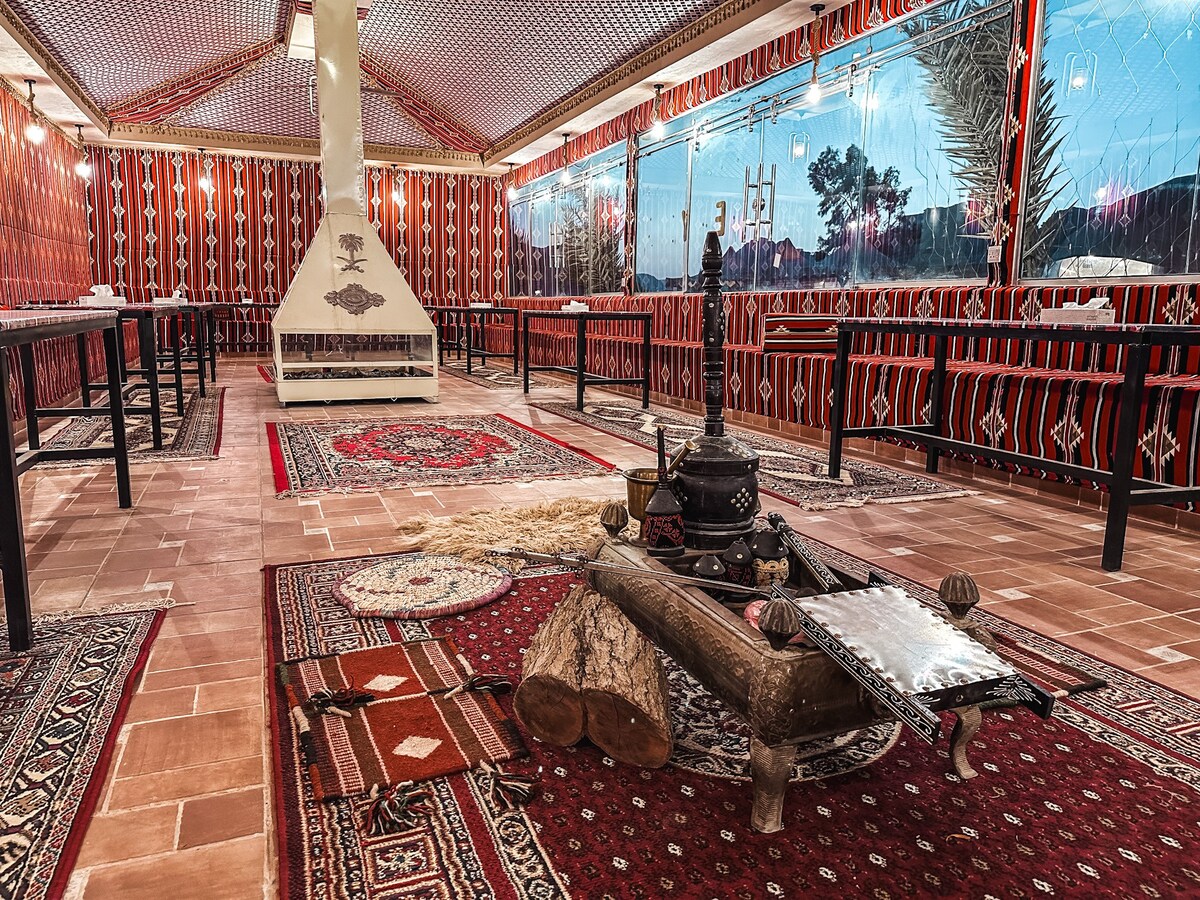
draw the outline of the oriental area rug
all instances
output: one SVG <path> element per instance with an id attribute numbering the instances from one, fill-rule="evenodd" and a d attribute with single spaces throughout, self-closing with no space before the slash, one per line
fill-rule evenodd
<path id="1" fill-rule="evenodd" d="M 531 481 L 604 475 L 613 468 L 609 463 L 501 415 L 409 417 L 266 423 L 278 497 L 338 492 L 370 492 L 396 488 Z"/>
<path id="2" fill-rule="evenodd" d="M 127 707 L 164 614 L 160 609 L 122 610 L 84 616 L 47 616 L 35 621 L 35 651 L 24 655 L 0 654 L 0 897 L 33 900 L 61 897 L 100 795 Z"/>
<path id="3" fill-rule="evenodd" d="M 980 777 L 967 782 L 950 773 L 945 743 L 931 748 L 907 730 L 885 724 L 803 747 L 778 834 L 757 834 L 749 827 L 751 796 L 746 776 L 747 736 L 742 725 L 677 667 L 668 665 L 677 753 L 664 769 L 644 770 L 616 763 L 588 743 L 565 749 L 527 739 L 529 757 L 504 764 L 507 772 L 536 779 L 537 793 L 526 806 L 510 810 L 496 802 L 481 769 L 424 782 L 426 815 L 405 831 L 373 837 L 363 828 L 369 800 L 364 795 L 317 802 L 293 725 L 276 687 L 271 688 L 281 896 L 342 898 L 769 897 L 835 896 L 1179 896 L 1200 893 L 1193 849 L 1200 834 L 1200 767 L 1195 733 L 1200 727 L 1200 704 L 979 610 L 973 615 L 1001 636 L 1001 653 L 1018 648 L 1017 661 L 1044 684 L 1050 671 L 1074 679 L 1076 689 L 1093 673 L 1109 686 L 1061 697 L 1053 718 L 1043 721 L 1021 708 L 989 709 L 970 752 Z M 332 595 L 331 585 L 378 557 L 268 567 L 265 578 L 269 656 L 273 663 L 433 637 L 449 637 L 474 670 L 519 679 L 522 653 L 535 630 L 578 577 L 573 572 L 525 570 L 500 600 L 468 613 L 424 622 L 353 618 Z M 864 564 L 818 544 L 828 562 L 863 572 Z M 881 573 L 923 600 L 935 593 L 895 574 Z M 498 700 L 511 716 L 511 695 Z"/>
<path id="4" fill-rule="evenodd" d="M 208 396 L 202 398 L 196 390 L 185 394 L 184 416 L 177 416 L 174 390 L 160 389 L 163 448 L 160 452 L 153 449 L 151 421 L 148 414 L 126 415 L 127 443 L 130 463 L 218 459 L 222 433 L 225 388 L 209 389 Z M 112 444 L 110 419 L 106 416 L 74 418 L 42 444 L 45 449 L 78 449 Z M 110 459 L 89 460 L 51 461 L 39 463 L 42 468 L 61 468 L 110 464 Z M 131 393 L 129 404 L 145 406 L 148 402 L 148 390 L 140 387 Z"/>
<path id="5" fill-rule="evenodd" d="M 760 490 L 806 510 L 820 510 L 871 503 L 903 503 L 960 497 L 976 493 L 925 477 L 854 459 L 843 458 L 841 478 L 832 480 L 827 476 L 828 457 L 825 452 L 752 432 L 727 427 L 727 431 L 756 451 L 761 459 L 758 474 Z M 654 447 L 657 424 L 667 424 L 668 446 L 676 445 L 703 432 L 703 418 L 682 413 L 643 409 L 618 401 L 586 402 L 581 413 L 569 402 L 538 402 L 531 405 L 650 449 Z"/>
<path id="6" fill-rule="evenodd" d="M 468 375 L 465 360 L 446 360 L 439 370 L 489 389 L 523 389 L 523 375 L 519 373 L 514 375 L 510 368 L 473 362 L 471 373 Z M 530 388 L 537 388 L 553 386 L 557 383 L 542 377 L 535 373 L 530 373 Z"/>

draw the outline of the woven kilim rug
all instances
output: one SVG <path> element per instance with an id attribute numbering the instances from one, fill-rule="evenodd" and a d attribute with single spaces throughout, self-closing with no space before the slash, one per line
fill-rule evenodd
<path id="1" fill-rule="evenodd" d="M 418 417 L 267 423 L 272 463 L 279 497 L 332 492 L 366 492 L 406 487 L 537 480 L 603 475 L 613 468 L 610 464 L 502 415 Z"/>
<path id="2" fill-rule="evenodd" d="M 843 458 L 841 479 L 830 479 L 827 475 L 828 457 L 826 453 L 797 444 L 742 430 L 727 428 L 727 432 L 734 434 L 760 455 L 759 490 L 808 510 L 819 510 L 845 506 L 860 506 L 866 503 L 902 503 L 967 496 L 978 492 L 964 490 L 935 480 L 864 461 Z M 581 423 L 647 448 L 653 448 L 657 424 L 666 424 L 669 447 L 703 432 L 703 418 L 682 413 L 643 409 L 617 401 L 586 402 L 582 413 L 568 402 L 537 402 L 532 406 Z"/>
<path id="3" fill-rule="evenodd" d="M 664 770 L 642 770 L 617 764 L 588 744 L 563 749 L 532 741 L 529 758 L 506 765 L 511 772 L 539 777 L 540 793 L 523 811 L 505 812 L 492 802 L 479 771 L 431 781 L 430 819 L 411 831 L 380 838 L 366 837 L 360 825 L 365 805 L 349 801 L 317 804 L 298 757 L 290 722 L 273 699 L 282 897 L 678 897 L 685 898 L 845 896 L 886 897 L 1194 896 L 1200 892 L 1200 869 L 1192 860 L 1200 829 L 1200 704 L 979 610 L 976 616 L 1028 659 L 1059 673 L 1075 672 L 1076 686 L 1094 673 L 1108 680 L 1108 687 L 1066 696 L 1047 722 L 1021 709 L 989 709 L 970 753 L 981 776 L 967 783 L 950 774 L 945 744 L 932 749 L 906 731 L 868 729 L 843 743 L 825 742 L 803 763 L 785 804 L 783 832 L 764 836 L 749 829 L 750 790 L 744 778 L 746 737 L 724 708 L 677 671 L 671 672 L 673 719 L 681 751 Z M 487 608 L 427 623 L 350 619 L 328 588 L 348 571 L 376 560 L 358 559 L 269 568 L 266 577 L 269 652 L 274 659 L 434 635 L 451 637 L 474 668 L 517 676 L 530 636 L 574 580 L 570 573 L 516 578 L 512 592 Z M 821 549 L 829 561 L 862 571 L 865 565 L 830 548 Z M 899 576 L 883 573 L 918 597 L 932 599 L 934 592 Z"/>
<path id="4" fill-rule="evenodd" d="M 274 366 L 258 365 L 257 370 L 263 380 L 269 383 L 275 383 L 275 378 L 273 368 Z"/>
<path id="5" fill-rule="evenodd" d="M 16 656 L 0 653 L 0 897 L 27 900 L 61 897 L 99 797 L 127 707 L 162 619 L 162 610 L 145 609 L 69 617 L 47 617 L 36 620 L 34 652 Z"/>
<path id="6" fill-rule="evenodd" d="M 150 415 L 139 414 L 126 417 L 127 443 L 130 463 L 218 459 L 222 433 L 225 387 L 208 390 L 208 397 L 202 397 L 194 390 L 185 396 L 184 416 L 176 415 L 175 395 L 173 390 L 160 389 L 162 419 L 163 449 L 157 452 L 153 448 Z M 110 421 L 107 415 L 72 419 L 42 445 L 48 449 L 76 449 L 112 443 Z M 40 467 L 58 468 L 111 464 L 110 459 L 39 462 Z M 132 404 L 143 405 L 147 403 L 148 389 L 133 390 L 130 400 Z"/>
<path id="7" fill-rule="evenodd" d="M 519 732 L 489 693 L 458 690 L 471 674 L 456 656 L 457 648 L 445 638 L 376 647 L 280 666 L 277 675 L 288 699 L 292 719 L 307 735 L 303 745 L 316 798 L 324 800 L 367 794 L 374 785 L 387 786 L 464 772 L 482 762 L 500 763 L 526 754 Z M 373 699 L 349 710 L 330 712 L 314 701 L 347 688 L 366 693 Z"/>
<path id="8" fill-rule="evenodd" d="M 473 361 L 471 374 L 467 373 L 465 360 L 446 360 L 439 370 L 489 389 L 523 389 L 523 375 L 519 373 L 514 375 L 509 367 L 484 365 Z M 530 388 L 548 387 L 563 383 L 544 378 L 537 373 L 530 373 Z"/>

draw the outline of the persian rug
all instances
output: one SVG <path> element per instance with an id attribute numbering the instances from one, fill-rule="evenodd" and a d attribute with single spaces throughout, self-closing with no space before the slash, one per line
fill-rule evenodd
<path id="1" fill-rule="evenodd" d="M 471 374 L 467 373 L 465 360 L 451 360 L 447 359 L 439 370 L 489 389 L 512 389 L 523 390 L 523 374 L 512 375 L 511 367 L 493 366 L 473 362 Z M 530 373 L 530 388 L 540 388 L 554 386 L 561 383 L 542 377 L 537 373 Z"/>
<path id="2" fill-rule="evenodd" d="M 797 444 L 727 426 L 727 432 L 735 435 L 760 455 L 758 478 L 761 491 L 807 510 L 819 510 L 876 503 L 903 503 L 968 496 L 977 493 L 921 476 L 858 460 L 843 458 L 841 478 L 831 480 L 827 475 L 828 458 L 826 453 Z M 538 402 L 531 405 L 650 449 L 654 447 L 657 424 L 667 424 L 667 440 L 676 444 L 703 432 L 703 418 L 683 413 L 644 409 L 617 401 L 586 402 L 582 413 L 569 402 Z"/>
<path id="3" fill-rule="evenodd" d="M 456 654 L 458 650 L 445 638 L 366 649 L 279 667 L 278 676 L 287 696 L 293 721 L 300 729 L 315 796 L 323 801 L 369 793 L 373 787 L 418 782 L 466 771 L 484 762 L 501 763 L 525 754 L 524 744 L 513 722 L 502 713 L 492 694 L 460 690 L 471 674 Z M 371 701 L 330 713 L 323 699 L 347 688 L 368 693 Z"/>
<path id="4" fill-rule="evenodd" d="M 34 652 L 22 655 L 0 654 L 0 897 L 30 900 L 62 896 L 100 794 L 127 708 L 163 617 L 161 608 L 104 612 L 86 616 L 49 616 L 36 620 Z"/>
<path id="5" fill-rule="evenodd" d="M 492 483 L 583 477 L 607 474 L 611 464 L 502 415 L 414 417 L 267 423 L 272 464 L 279 497 L 335 492 L 365 492 L 406 487 Z"/>
<path id="6" fill-rule="evenodd" d="M 784 831 L 764 836 L 749 829 L 750 787 L 745 780 L 748 739 L 738 721 L 682 672 L 671 666 L 672 717 L 679 750 L 668 767 L 651 771 L 619 765 L 588 744 L 563 749 L 531 741 L 529 757 L 505 766 L 510 771 L 539 778 L 540 792 L 526 808 L 509 812 L 495 805 L 479 770 L 432 780 L 428 821 L 405 833 L 369 838 L 362 827 L 365 801 L 316 802 L 288 717 L 272 694 L 282 897 L 658 897 L 943 896 L 1179 896 L 1200 893 L 1200 871 L 1191 859 L 1200 831 L 1200 703 L 977 609 L 973 616 L 1026 654 L 1064 672 L 1099 674 L 1109 686 L 1061 698 L 1053 718 L 1043 721 L 1022 709 L 989 709 L 970 752 L 980 776 L 966 783 L 950 773 L 944 745 L 932 749 L 909 732 L 888 724 L 806 747 L 784 806 Z M 347 571 L 378 561 L 356 558 L 267 568 L 268 653 L 275 658 L 431 636 L 449 636 L 474 668 L 518 677 L 529 638 L 577 576 L 528 571 L 491 607 L 431 622 L 352 619 L 329 589 Z M 828 562 L 863 572 L 864 563 L 818 544 Z M 890 580 L 926 600 L 936 592 L 880 569 Z"/>
<path id="7" fill-rule="evenodd" d="M 275 378 L 273 366 L 262 365 L 258 365 L 257 370 L 263 380 L 269 383 L 275 383 Z"/>
<path id="8" fill-rule="evenodd" d="M 352 574 L 333 587 L 336 596 L 354 616 L 374 616 L 410 619 L 433 618 L 465 611 L 488 603 L 507 592 L 511 584 L 511 576 L 486 562 L 468 562 L 457 556 L 416 553 L 384 561 L 369 568 Z"/>
<path id="9" fill-rule="evenodd" d="M 183 417 L 176 415 L 175 395 L 173 390 L 160 389 L 163 449 L 158 452 L 153 449 L 151 421 L 148 414 L 138 414 L 126 417 L 127 443 L 130 463 L 216 459 L 219 455 L 223 424 L 224 386 L 210 391 L 206 397 L 200 397 L 198 390 L 187 393 Z M 42 444 L 46 449 L 77 449 L 112 443 L 110 421 L 107 416 L 73 418 Z M 86 460 L 50 461 L 39 463 L 39 467 L 62 468 L 109 464 L 109 460 Z M 148 389 L 140 388 L 132 392 L 130 402 L 139 405 L 147 404 Z"/>

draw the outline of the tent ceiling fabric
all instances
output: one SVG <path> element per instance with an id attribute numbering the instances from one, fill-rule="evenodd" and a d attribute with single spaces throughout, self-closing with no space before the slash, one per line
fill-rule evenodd
<path id="1" fill-rule="evenodd" d="M 476 155 L 507 138 L 609 72 L 723 7 L 748 5 L 746 0 L 534 0 L 517 4 L 502 0 L 374 0 L 359 33 L 365 59 L 364 86 L 403 91 L 403 97 L 364 91 L 364 124 L 367 143 L 428 153 L 439 150 Z M 308 101 L 313 62 L 288 58 L 284 40 L 298 0 L 122 0 L 0 0 L 85 96 L 112 122 L 144 127 L 168 137 L 173 129 L 312 140 L 319 130 Z"/>

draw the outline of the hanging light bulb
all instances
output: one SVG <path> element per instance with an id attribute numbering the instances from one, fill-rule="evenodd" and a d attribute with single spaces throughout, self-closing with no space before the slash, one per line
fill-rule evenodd
<path id="1" fill-rule="evenodd" d="M 31 79 L 25 79 L 28 89 L 28 104 L 31 120 L 27 125 L 24 131 L 27 140 L 32 144 L 39 145 L 44 141 L 47 135 L 47 131 L 41 123 L 34 106 L 34 87 L 35 81 Z"/>
<path id="2" fill-rule="evenodd" d="M 515 164 L 511 162 L 508 165 L 508 185 L 506 190 L 506 194 L 509 201 L 515 201 L 518 196 L 517 188 L 513 182 Z"/>
<path id="3" fill-rule="evenodd" d="M 563 169 L 560 178 L 560 182 L 564 185 L 570 184 L 572 179 L 569 169 L 569 159 L 568 144 L 570 133 L 563 132 Z"/>
<path id="4" fill-rule="evenodd" d="M 86 180 L 90 179 L 93 172 L 93 168 L 86 155 L 86 150 L 82 130 L 83 126 L 80 124 L 76 124 L 77 136 L 79 142 L 80 148 L 85 154 L 75 165 L 74 169 L 77 175 Z"/>
<path id="5" fill-rule="evenodd" d="M 820 46 L 823 22 L 821 18 L 821 14 L 825 8 L 825 4 L 813 4 L 810 8 L 814 15 L 811 30 L 811 41 L 812 73 L 809 87 L 806 96 L 808 102 L 814 104 L 820 101 L 822 97 L 822 89 L 819 81 L 818 68 L 820 57 Z"/>
<path id="6" fill-rule="evenodd" d="M 210 162 L 205 153 L 204 149 L 200 147 L 199 151 L 201 162 L 201 175 L 198 181 L 198 186 L 208 197 L 210 201 L 215 190 L 211 175 Z"/>
<path id="7" fill-rule="evenodd" d="M 405 201 L 405 196 L 403 188 L 403 183 L 400 179 L 400 176 L 396 165 L 389 166 L 393 182 L 393 187 L 391 193 L 391 198 L 397 207 L 403 208 Z"/>
<path id="8" fill-rule="evenodd" d="M 661 91 L 665 85 L 655 83 L 654 88 L 655 94 L 652 109 L 651 120 L 652 124 L 649 133 L 650 138 L 655 141 L 660 141 L 666 136 L 666 128 L 663 113 Z"/>

